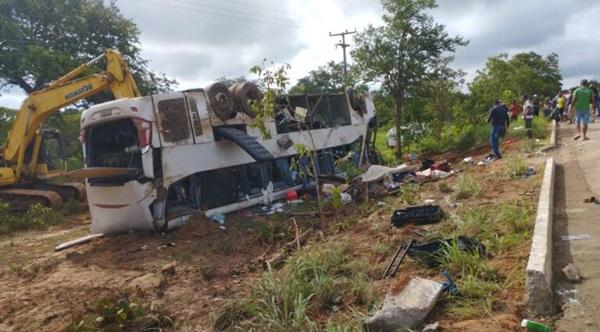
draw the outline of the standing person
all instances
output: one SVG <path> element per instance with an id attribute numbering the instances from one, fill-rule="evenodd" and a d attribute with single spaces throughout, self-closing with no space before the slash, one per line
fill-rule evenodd
<path id="1" fill-rule="evenodd" d="M 590 105 L 594 104 L 594 95 L 592 91 L 588 86 L 588 81 L 585 79 L 583 79 L 579 87 L 574 91 L 572 99 L 571 108 L 573 108 L 575 112 L 576 125 L 578 134 L 572 139 L 576 140 L 583 136 L 583 140 L 588 140 L 587 133 L 588 125 L 590 118 Z"/>
<path id="2" fill-rule="evenodd" d="M 525 122 L 525 127 L 527 131 L 527 135 L 529 139 L 533 138 L 532 128 L 532 124 L 534 115 L 534 106 L 532 102 L 527 95 L 523 95 L 523 110 L 522 112 L 523 118 Z"/>
<path id="3" fill-rule="evenodd" d="M 557 108 L 560 119 L 564 119 L 565 115 L 564 113 L 566 104 L 566 99 L 562 92 L 563 91 L 559 91 L 556 102 L 556 108 Z"/>
<path id="4" fill-rule="evenodd" d="M 540 105 L 539 100 L 537 94 L 535 94 L 534 93 L 532 102 L 533 104 L 533 114 L 534 116 L 538 116 L 539 114 Z"/>
<path id="5" fill-rule="evenodd" d="M 543 109 L 544 117 L 549 117 L 552 109 L 551 104 L 549 97 L 545 97 L 544 99 L 543 106 L 542 105 Z"/>
<path id="6" fill-rule="evenodd" d="M 499 100 L 496 100 L 493 107 L 490 110 L 488 115 L 487 122 L 491 124 L 490 142 L 492 149 L 494 159 L 501 159 L 502 157 L 499 148 L 499 139 L 505 135 L 508 127 L 509 127 L 510 121 L 506 107 L 507 106 L 502 105 Z"/>
<path id="7" fill-rule="evenodd" d="M 516 101 L 516 100 L 513 99 L 509 109 L 509 113 L 511 120 L 516 120 L 518 116 L 521 112 L 520 111 L 520 107 Z"/>

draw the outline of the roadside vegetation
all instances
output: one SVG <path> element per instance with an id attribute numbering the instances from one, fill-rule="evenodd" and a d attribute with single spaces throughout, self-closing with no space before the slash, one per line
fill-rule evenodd
<path id="1" fill-rule="evenodd" d="M 0 202 L 0 236 L 10 234 L 15 232 L 33 229 L 44 229 L 50 226 L 60 224 L 68 221 L 68 216 L 83 212 L 79 202 L 75 201 L 68 201 L 63 206 L 61 210 L 55 210 L 38 203 L 31 206 L 27 211 L 21 212 L 17 212 L 11 211 L 9 204 L 4 202 Z"/>
<path id="2" fill-rule="evenodd" d="M 150 312 L 148 306 L 143 306 L 137 303 L 133 302 L 122 296 L 123 297 L 104 298 L 97 302 L 96 307 L 90 312 L 74 320 L 66 329 L 67 332 L 117 331 L 163 331 L 173 326 L 173 321 L 169 316 Z"/>

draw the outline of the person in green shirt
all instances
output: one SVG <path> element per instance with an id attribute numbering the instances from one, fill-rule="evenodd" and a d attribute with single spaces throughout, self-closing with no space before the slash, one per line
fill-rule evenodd
<path id="1" fill-rule="evenodd" d="M 588 86 L 588 81 L 585 79 L 583 79 L 579 87 L 574 91 L 571 106 L 575 111 L 577 131 L 579 133 L 572 139 L 576 140 L 583 136 L 583 140 L 588 140 L 587 133 L 588 125 L 590 118 L 590 107 L 593 103 L 594 95 L 592 91 Z"/>

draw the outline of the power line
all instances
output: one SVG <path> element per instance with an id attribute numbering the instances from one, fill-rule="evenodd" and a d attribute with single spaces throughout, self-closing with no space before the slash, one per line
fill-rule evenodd
<path id="1" fill-rule="evenodd" d="M 226 0 L 229 2 L 240 4 L 240 5 L 252 8 L 256 8 L 265 10 L 289 16 L 291 16 L 299 18 L 304 18 L 300 15 L 289 12 L 271 8 L 266 6 L 263 6 L 252 4 L 247 3 L 243 1 L 237 0 Z M 306 18 L 315 20 L 322 21 L 322 19 L 315 17 L 304 17 Z"/>
<path id="2" fill-rule="evenodd" d="M 210 4 L 200 3 L 194 1 L 184 0 L 170 0 L 173 1 L 178 2 L 195 6 L 203 7 L 213 9 L 220 10 L 228 12 L 233 12 L 243 14 L 256 15 L 265 17 L 271 19 L 276 19 L 281 21 L 295 24 L 300 23 L 300 21 L 289 18 L 285 18 L 283 17 L 279 18 L 272 15 L 253 12 L 242 10 L 237 9 L 211 5 Z"/>
<path id="3" fill-rule="evenodd" d="M 346 44 L 345 40 L 345 36 L 348 35 L 356 33 L 356 30 L 352 31 L 348 31 L 347 28 L 344 32 L 332 34 L 333 33 L 329 32 L 329 36 L 332 37 L 337 36 L 341 36 L 342 38 L 341 42 L 336 44 L 336 46 L 338 46 L 342 47 L 343 51 L 343 62 L 344 66 L 343 68 L 344 82 L 348 81 L 347 80 L 347 63 L 346 52 L 346 48 L 350 46 L 349 44 Z"/>
<path id="4" fill-rule="evenodd" d="M 200 10 L 198 9 L 173 5 L 149 0 L 134 0 L 138 1 L 152 4 L 160 6 L 174 8 L 183 10 L 207 15 L 211 15 L 220 16 L 233 19 L 242 20 L 253 21 L 268 24 L 276 25 L 294 29 L 298 29 L 302 28 L 298 25 L 290 25 L 282 23 L 262 20 L 260 19 L 248 17 L 232 15 L 216 12 Z"/>

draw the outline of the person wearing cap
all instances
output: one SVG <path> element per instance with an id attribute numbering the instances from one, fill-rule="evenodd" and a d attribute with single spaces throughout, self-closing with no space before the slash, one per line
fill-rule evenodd
<path id="1" fill-rule="evenodd" d="M 510 120 L 507 109 L 499 100 L 496 100 L 493 107 L 489 110 L 487 121 L 492 126 L 490 134 L 490 142 L 492 149 L 493 158 L 498 159 L 502 158 L 499 148 L 499 139 L 505 135 L 506 131 L 510 124 Z"/>
<path id="2" fill-rule="evenodd" d="M 588 125 L 590 118 L 590 105 L 594 105 L 594 95 L 592 91 L 588 86 L 588 81 L 585 79 L 583 79 L 579 87 L 574 91 L 571 106 L 575 111 L 575 118 L 577 130 L 577 135 L 572 139 L 577 140 L 583 136 L 583 140 L 588 140 L 587 133 Z"/>

